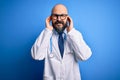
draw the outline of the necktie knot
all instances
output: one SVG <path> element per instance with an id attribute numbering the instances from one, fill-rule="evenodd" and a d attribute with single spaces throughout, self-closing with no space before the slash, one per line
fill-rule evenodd
<path id="1" fill-rule="evenodd" d="M 62 32 L 58 34 L 60 35 L 58 36 L 60 36 L 64 33 Z"/>

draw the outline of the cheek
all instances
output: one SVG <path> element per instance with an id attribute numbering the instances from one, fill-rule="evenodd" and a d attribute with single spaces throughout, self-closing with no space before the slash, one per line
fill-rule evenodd
<path id="1" fill-rule="evenodd" d="M 66 18 L 64 21 L 64 25 L 67 21 L 67 20 Z"/>
<path id="2" fill-rule="evenodd" d="M 64 21 L 64 24 L 68 23 L 66 22 L 68 21 Z"/>
<path id="3" fill-rule="evenodd" d="M 52 22 L 55 23 L 57 21 L 53 19 L 52 18 Z"/>

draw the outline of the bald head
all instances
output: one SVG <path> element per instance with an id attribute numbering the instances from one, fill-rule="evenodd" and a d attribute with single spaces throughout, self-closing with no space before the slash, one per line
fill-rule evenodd
<path id="1" fill-rule="evenodd" d="M 63 5 L 62 4 L 58 4 L 54 6 L 52 10 L 52 14 L 68 14 L 67 8 Z"/>

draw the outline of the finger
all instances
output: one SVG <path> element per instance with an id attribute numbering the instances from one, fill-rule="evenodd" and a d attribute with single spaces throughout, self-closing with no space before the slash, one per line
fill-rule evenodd
<path id="1" fill-rule="evenodd" d="M 72 19 L 69 15 L 68 17 L 70 18 L 68 18 L 71 23 L 72 21 Z"/>
<path id="2" fill-rule="evenodd" d="M 46 18 L 46 22 L 49 23 L 51 19 L 50 20 L 50 16 Z"/>
<path id="3" fill-rule="evenodd" d="M 70 17 L 68 15 L 67 19 L 70 23 Z"/>

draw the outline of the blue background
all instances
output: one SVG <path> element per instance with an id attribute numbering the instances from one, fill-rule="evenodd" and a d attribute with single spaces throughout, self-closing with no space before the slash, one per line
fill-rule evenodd
<path id="1" fill-rule="evenodd" d="M 32 59 L 30 52 L 32 46 L 34 42 L 40 33 L 45 27 L 45 19 L 50 15 L 52 7 L 56 4 L 59 3 L 66 5 L 69 11 L 69 14 L 72 18 L 74 22 L 74 27 L 80 31 L 83 35 L 84 39 L 89 46 L 91 47 L 93 54 L 90 59 L 86 61 L 80 62 L 80 68 L 82 79 L 83 80 L 120 80 L 120 46 L 119 48 L 120 42 L 120 31 L 120 1 L 118 0 L 53 0 L 4 0 L 0 0 L 0 80 L 42 80 L 43 73 L 44 61 L 36 61 Z"/>

